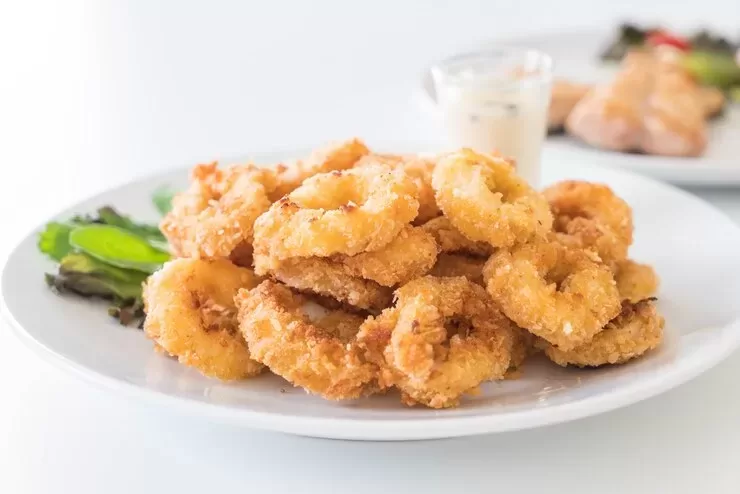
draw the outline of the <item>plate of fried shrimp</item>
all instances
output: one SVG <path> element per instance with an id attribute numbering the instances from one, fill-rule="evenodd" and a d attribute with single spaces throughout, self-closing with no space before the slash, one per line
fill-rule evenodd
<path id="1" fill-rule="evenodd" d="M 409 440 L 460 436 L 539 427 L 605 412 L 651 397 L 691 379 L 726 357 L 740 343 L 740 230 L 719 211 L 683 191 L 630 173 L 544 157 L 543 189 L 531 188 L 506 158 L 465 148 L 430 154 L 410 145 L 371 148 L 359 139 L 349 139 L 306 153 L 267 153 L 203 164 L 118 187 L 73 206 L 21 241 L 8 259 L 2 275 L 3 312 L 19 337 L 45 359 L 108 389 L 208 418 L 244 426 L 317 437 L 368 440 Z"/>

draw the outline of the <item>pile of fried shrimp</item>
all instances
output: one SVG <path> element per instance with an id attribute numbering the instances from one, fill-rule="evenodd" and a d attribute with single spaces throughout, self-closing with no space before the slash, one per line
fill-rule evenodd
<path id="1" fill-rule="evenodd" d="M 147 280 L 144 291 L 146 335 L 155 342 L 155 348 L 210 377 L 230 381 L 250 378 L 268 370 L 312 394 L 331 400 L 353 399 L 397 389 L 404 404 L 440 408 L 457 407 L 463 397 L 478 394 L 481 383 L 518 377 L 532 355 L 541 354 L 558 366 L 593 367 L 627 362 L 661 345 L 664 322 L 654 303 L 659 281 L 653 269 L 627 257 L 633 238 L 632 209 L 606 185 L 566 180 L 538 192 L 516 174 L 511 159 L 466 149 L 435 155 L 398 155 L 374 153 L 358 138 L 319 149 L 303 160 L 269 166 L 249 164 L 220 167 L 215 163 L 195 166 L 189 188 L 175 197 L 172 209 L 160 224 L 175 257 Z"/>

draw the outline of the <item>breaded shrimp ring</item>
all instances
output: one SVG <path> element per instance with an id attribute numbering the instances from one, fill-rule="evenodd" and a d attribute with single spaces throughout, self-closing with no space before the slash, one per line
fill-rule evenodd
<path id="1" fill-rule="evenodd" d="M 555 229 L 560 235 L 569 237 L 568 246 L 592 249 L 607 263 L 624 259 L 627 254 L 627 250 L 633 239 L 633 228 L 632 211 L 628 204 L 616 195 L 608 186 L 581 181 L 564 181 L 545 189 L 543 193 L 549 202 L 556 220 Z"/>
<path id="2" fill-rule="evenodd" d="M 495 247 L 506 247 L 525 242 L 537 237 L 543 237 L 551 230 L 552 216 L 546 200 L 515 173 L 514 168 L 504 158 L 474 152 L 468 148 L 448 155 L 439 160 L 433 174 L 432 184 L 436 192 L 437 203 L 453 225 L 470 240 L 487 242 Z"/>
<path id="3" fill-rule="evenodd" d="M 378 250 L 370 252 L 364 252 L 354 256 L 336 255 L 329 259 L 345 266 L 350 275 L 357 276 L 374 281 L 381 285 L 389 287 L 405 283 L 415 278 L 422 276 L 430 271 L 436 262 L 438 250 L 434 237 L 419 227 L 406 226 L 390 243 Z"/>
<path id="4" fill-rule="evenodd" d="M 438 247 L 433 237 L 420 228 L 407 225 L 390 243 L 378 250 L 370 252 L 365 252 L 352 256 L 338 254 L 324 259 L 343 266 L 346 274 L 350 276 L 360 277 L 374 281 L 384 286 L 393 286 L 404 283 L 427 273 L 435 263 L 438 252 Z M 255 262 L 256 270 L 261 275 L 269 274 L 271 270 L 277 269 L 285 261 L 278 261 L 262 254 L 257 254 Z M 290 258 L 296 263 L 305 258 Z"/>
<path id="5" fill-rule="evenodd" d="M 614 268 L 614 275 L 620 295 L 623 299 L 635 303 L 654 296 L 657 292 L 659 285 L 659 279 L 654 269 L 650 266 L 646 264 L 641 264 L 629 259 L 617 262 Z"/>
<path id="6" fill-rule="evenodd" d="M 285 164 L 279 164 L 274 167 L 277 177 L 277 187 L 270 193 L 271 200 L 275 201 L 290 193 L 302 184 L 304 180 L 316 174 L 351 168 L 360 158 L 370 152 L 366 145 L 359 139 L 355 138 L 346 141 L 331 143 L 323 148 L 316 150 L 305 160 L 298 160 Z"/>
<path id="7" fill-rule="evenodd" d="M 255 270 L 261 275 L 269 275 L 291 287 L 304 292 L 310 292 L 332 297 L 347 304 L 376 313 L 389 305 L 392 296 L 391 291 L 387 288 L 426 274 L 434 265 L 437 255 L 437 246 L 432 237 L 418 227 L 406 226 L 397 238 L 378 251 L 361 253 L 355 256 L 336 255 L 329 258 L 292 258 L 276 262 L 267 256 L 257 255 L 255 259 Z"/>
<path id="8" fill-rule="evenodd" d="M 553 239 L 573 249 L 586 249 L 596 254 L 604 262 L 610 265 L 626 257 L 629 245 L 608 227 L 598 221 L 581 217 L 556 216 L 553 227 Z"/>
<path id="9" fill-rule="evenodd" d="M 396 306 L 386 310 L 376 318 L 369 318 L 359 330 L 358 341 L 367 351 L 367 357 L 380 366 L 379 384 L 381 388 L 398 387 L 402 392 L 406 404 L 420 403 L 433 408 L 445 408 L 457 405 L 462 394 L 476 392 L 479 384 L 485 381 L 502 378 L 509 367 L 513 342 L 511 322 L 496 310 L 483 289 L 461 277 L 453 278 L 438 278 L 427 276 L 413 281 L 398 289 Z"/>
<path id="10" fill-rule="evenodd" d="M 160 229 L 168 241 L 175 256 L 211 259 L 229 258 L 233 252 L 251 243 L 254 223 L 258 216 L 267 211 L 270 205 L 268 194 L 274 187 L 274 177 L 271 172 L 249 165 L 235 165 L 220 170 L 215 163 L 195 166 L 191 175 L 192 183 L 188 190 L 175 196 L 172 209 L 164 218 L 160 225 Z"/>
<path id="11" fill-rule="evenodd" d="M 307 391 L 332 400 L 351 399 L 370 394 L 376 390 L 377 366 L 364 360 L 363 353 L 354 342 L 354 336 L 363 320 L 361 317 L 344 313 L 325 317 L 313 322 L 306 311 L 307 299 L 293 293 L 285 286 L 269 281 L 265 281 L 252 290 L 241 290 L 236 298 L 240 328 L 251 349 L 253 357 L 269 367 L 271 371 Z"/>
<path id="12" fill-rule="evenodd" d="M 442 216 L 430 220 L 421 226 L 426 231 L 434 237 L 442 253 L 454 253 L 469 254 L 475 256 L 488 256 L 495 250 L 489 243 L 470 240 L 461 233 L 453 226 L 448 218 Z"/>
<path id="13" fill-rule="evenodd" d="M 603 331 L 597 334 L 591 342 L 568 351 L 551 346 L 545 349 L 545 353 L 549 359 L 561 366 L 573 365 L 581 367 L 593 367 L 609 364 L 620 364 L 640 356 L 648 351 L 656 348 L 661 344 L 663 337 L 664 318 L 658 314 L 652 299 L 646 299 L 635 304 L 624 301 L 620 315 L 607 324 Z"/>
<path id="14" fill-rule="evenodd" d="M 470 281 L 479 285 L 484 285 L 482 272 L 486 259 L 484 258 L 467 256 L 458 254 L 447 254 L 443 253 L 438 256 L 437 261 L 429 274 L 433 276 L 442 277 L 455 277 L 462 276 L 466 278 Z"/>
<path id="15" fill-rule="evenodd" d="M 389 306 L 392 300 L 392 290 L 373 281 L 350 275 L 346 267 L 327 258 L 314 257 L 304 258 L 292 258 L 281 261 L 277 264 L 271 263 L 262 263 L 266 258 L 262 256 L 255 256 L 255 270 L 262 275 L 269 275 L 273 278 L 293 288 L 302 292 L 312 293 L 332 298 L 355 307 L 376 313 Z"/>
<path id="16" fill-rule="evenodd" d="M 436 165 L 436 158 L 431 156 L 413 155 L 373 154 L 364 157 L 357 162 L 356 167 L 366 166 L 380 163 L 393 168 L 402 168 L 414 181 L 418 190 L 419 212 L 413 223 L 419 226 L 431 219 L 441 215 L 441 211 L 437 205 L 434 190 L 431 183 L 433 171 Z"/>
<path id="17" fill-rule="evenodd" d="M 176 259 L 167 263 L 158 271 L 149 277 L 144 287 L 143 298 L 147 315 L 144 324 L 145 334 L 154 341 L 155 345 L 184 364 L 195 368 L 204 375 L 224 380 L 242 379 L 261 373 L 263 366 L 250 358 L 248 347 L 237 327 L 236 308 L 233 300 L 239 288 L 252 288 L 258 284 L 259 280 L 250 269 L 238 267 L 225 260 Z"/>
<path id="18" fill-rule="evenodd" d="M 587 342 L 618 314 L 620 309 L 620 297 L 612 274 L 608 267 L 591 259 L 586 251 L 571 250 L 557 243 L 536 243 L 519 246 L 510 251 L 500 250 L 487 261 L 483 273 L 488 293 L 501 307 L 504 313 L 518 325 L 564 350 L 568 350 Z"/>
<path id="19" fill-rule="evenodd" d="M 392 241 L 417 214 L 416 187 L 403 171 L 394 171 L 381 165 L 373 167 L 365 167 L 316 175 L 308 179 L 292 193 L 275 203 L 255 223 L 255 251 L 278 260 L 294 257 L 327 256 L 335 254 L 355 255 L 361 252 L 378 250 Z"/>

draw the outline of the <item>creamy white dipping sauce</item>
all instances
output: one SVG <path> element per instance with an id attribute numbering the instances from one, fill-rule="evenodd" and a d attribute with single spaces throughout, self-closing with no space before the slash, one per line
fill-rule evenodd
<path id="1" fill-rule="evenodd" d="M 539 187 L 541 150 L 546 134 L 548 101 L 541 101 L 548 98 L 537 91 L 519 91 L 509 92 L 493 89 L 448 88 L 447 95 L 440 98 L 445 129 L 450 143 L 454 147 L 470 147 L 479 151 L 490 152 L 496 151 L 505 156 L 515 158 L 517 173 L 535 187 Z"/>
<path id="2" fill-rule="evenodd" d="M 437 98 L 449 144 L 455 148 L 469 147 L 482 152 L 497 152 L 507 157 L 514 158 L 517 172 L 534 187 L 539 187 L 541 150 L 547 131 L 547 115 L 550 99 L 551 68 L 548 56 L 528 51 L 522 52 L 501 50 L 493 52 L 457 57 L 447 64 L 443 63 L 433 69 L 435 79 Z"/>

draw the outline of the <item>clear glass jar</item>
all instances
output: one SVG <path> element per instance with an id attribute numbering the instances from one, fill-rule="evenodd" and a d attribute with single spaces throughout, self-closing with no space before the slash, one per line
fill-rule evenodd
<path id="1" fill-rule="evenodd" d="M 541 150 L 547 131 L 547 115 L 550 99 L 552 75 L 552 61 L 548 55 L 532 50 L 504 47 L 461 54 L 442 61 L 432 67 L 437 99 L 443 118 L 449 144 L 454 147 L 469 147 L 482 152 L 497 152 L 515 159 L 517 172 L 534 187 L 539 187 Z"/>

